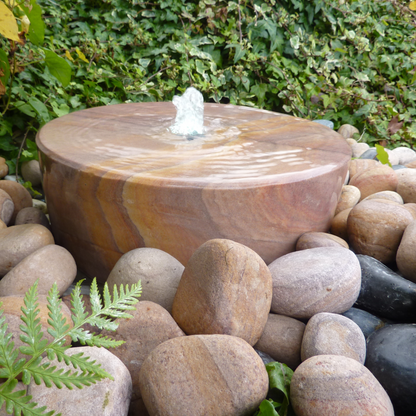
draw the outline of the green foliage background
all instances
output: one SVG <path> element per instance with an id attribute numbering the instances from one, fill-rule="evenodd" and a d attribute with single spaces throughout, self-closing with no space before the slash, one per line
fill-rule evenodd
<path id="1" fill-rule="evenodd" d="M 32 138 L 40 126 L 52 119 L 83 108 L 127 102 L 168 101 L 192 84 L 202 92 L 206 101 L 236 104 L 283 112 L 310 119 L 323 118 L 333 120 L 336 128 L 347 122 L 366 132 L 364 139 L 371 144 L 385 139 L 388 147 L 415 146 L 416 139 L 416 75 L 416 15 L 401 0 L 242 0 L 220 1 L 216 0 L 184 1 L 177 0 L 146 2 L 135 0 L 38 0 L 46 27 L 44 40 L 38 46 L 29 41 L 14 54 L 18 72 L 0 105 L 0 154 L 10 160 L 15 160 L 22 137 Z M 53 64 L 46 64 L 49 50 L 64 58 L 73 71 L 70 79 L 66 73 L 58 82 Z M 22 160 L 36 157 L 33 142 L 29 141 Z M 0 46 L 12 63 L 9 42 L 2 37 Z M 10 105 L 5 108 L 10 95 Z"/>

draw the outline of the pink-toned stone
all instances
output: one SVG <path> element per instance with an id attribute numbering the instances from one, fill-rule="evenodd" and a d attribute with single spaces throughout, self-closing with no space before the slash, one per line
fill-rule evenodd
<path id="1" fill-rule="evenodd" d="M 26 207 L 32 207 L 32 199 L 30 194 L 26 188 L 19 183 L 12 181 L 4 180 L 0 180 L 0 190 L 7 192 L 11 198 L 14 204 L 14 211 L 9 225 L 13 225 L 18 212 L 22 209 Z"/>
<path id="2" fill-rule="evenodd" d="M 7 225 L 10 221 L 12 217 L 14 210 L 14 204 L 11 197 L 10 197 L 8 193 L 0 189 L 0 220 L 1 220 Z"/>
<path id="3" fill-rule="evenodd" d="M 403 205 L 403 209 L 404 208 L 409 211 L 412 215 L 415 220 L 416 218 L 416 203 L 407 203 Z"/>
<path id="4" fill-rule="evenodd" d="M 307 319 L 320 312 L 342 313 L 349 309 L 357 299 L 361 285 L 361 269 L 357 257 L 348 249 L 341 247 L 321 247 L 290 253 L 281 257 L 269 265 L 273 280 L 273 296 L 271 312 L 301 319 Z"/>
<path id="5" fill-rule="evenodd" d="M 349 243 L 354 252 L 371 256 L 384 263 L 389 263 L 395 260 L 397 250 L 404 231 L 408 224 L 413 220 L 413 216 L 401 204 L 387 200 L 374 199 L 361 202 L 353 208 L 349 215 L 347 225 Z"/>
<path id="6" fill-rule="evenodd" d="M 254 345 L 260 337 L 268 318 L 272 297 L 272 278 L 269 270 L 263 260 L 254 251 L 243 245 L 230 240 L 220 239 L 214 239 L 205 243 L 196 251 L 187 264 L 180 281 L 174 300 L 172 308 L 172 316 L 186 334 L 226 334 L 240 337 L 247 341 L 250 345 Z"/>
<path id="7" fill-rule="evenodd" d="M 307 323 L 302 341 L 301 350 L 301 354 L 302 362 L 313 356 L 318 355 L 340 355 L 354 359 L 364 365 L 366 354 L 366 340 L 363 333 L 358 325 L 350 319 L 342 315 L 330 313 L 318 313 L 311 318 Z"/>
<path id="8" fill-rule="evenodd" d="M 342 211 L 346 209 L 351 208 L 356 205 L 359 201 L 361 196 L 360 190 L 356 187 L 351 185 L 344 185 L 335 211 L 335 215 Z"/>
<path id="9" fill-rule="evenodd" d="M 164 415 L 179 416 L 248 416 L 252 414 L 266 396 L 269 384 L 267 372 L 261 359 L 250 345 L 240 338 L 226 335 L 196 335 L 185 337 L 178 337 L 162 343 L 151 352 L 144 361 L 140 375 L 140 388 L 143 399 L 150 416 Z"/>
<path id="10" fill-rule="evenodd" d="M 400 169 L 397 173 L 398 180 L 397 191 L 401 196 L 405 203 L 416 203 L 416 169 L 412 169 L 406 168 L 408 169 Z"/>
<path id="11" fill-rule="evenodd" d="M 0 230 L 0 277 L 5 275 L 7 273 L 21 261 L 30 254 L 42 247 L 46 246 L 50 244 L 54 244 L 54 240 L 50 231 L 46 228 L 37 224 L 26 224 L 22 225 L 11 226 L 4 229 Z"/>
<path id="12" fill-rule="evenodd" d="M 259 340 L 254 346 L 255 349 L 266 353 L 271 356 L 274 360 L 287 365 L 294 370 L 301 362 L 301 358 L 300 354 L 302 339 L 305 328 L 305 324 L 296 319 L 281 315 L 270 313 L 265 328 Z"/>
<path id="13" fill-rule="evenodd" d="M 393 191 L 382 191 L 370 195 L 365 198 L 364 200 L 377 199 L 384 199 L 399 203 L 399 204 L 403 204 L 404 202 L 402 197 L 397 192 Z"/>
<path id="14" fill-rule="evenodd" d="M 369 370 L 357 361 L 351 358 L 333 355 L 322 355 L 312 357 L 301 364 L 296 370 L 292 378 L 290 389 L 290 400 L 297 416 L 394 416 L 393 406 L 385 390 Z"/>
<path id="15" fill-rule="evenodd" d="M 108 336 L 116 340 L 125 341 L 123 345 L 113 349 L 108 349 L 126 365 L 132 377 L 133 387 L 132 402 L 130 406 L 130 413 L 138 413 L 139 409 L 144 409 L 139 386 L 139 375 L 143 362 L 149 353 L 160 344 L 170 339 L 185 335 L 168 312 L 161 306 L 153 302 L 145 301 L 140 301 L 135 307 L 135 311 L 129 311 L 133 318 L 128 319 L 117 319 L 116 321 L 119 325 L 115 332 L 106 331 L 102 331 L 102 335 Z"/>
<path id="16" fill-rule="evenodd" d="M 348 242 L 348 238 L 347 225 L 348 217 L 352 209 L 353 208 L 349 208 L 349 209 L 344 210 L 339 213 L 332 219 L 331 223 L 331 227 L 330 229 L 331 233 L 347 242 Z"/>
<path id="17" fill-rule="evenodd" d="M 349 249 L 348 245 L 345 240 L 337 236 L 328 233 L 316 232 L 310 232 L 302 235 L 298 240 L 296 244 L 296 250 L 302 250 L 319 247 L 343 247 Z"/>
<path id="18" fill-rule="evenodd" d="M 382 166 L 382 164 L 378 161 L 370 159 L 354 159 L 350 161 L 349 168 L 350 177 L 351 179 L 357 174 L 361 173 L 366 170 Z"/>
<path id="19" fill-rule="evenodd" d="M 45 214 L 41 210 L 34 207 L 27 207 L 20 210 L 17 215 L 15 221 L 15 225 L 28 224 L 39 224 L 44 226 L 50 230 L 51 228 L 49 221 Z"/>
<path id="20" fill-rule="evenodd" d="M 398 181 L 396 173 L 391 167 L 382 164 L 381 166 L 366 170 L 353 176 L 350 181 L 349 184 L 357 187 L 361 193 L 361 200 L 372 194 L 382 191 L 395 191 L 397 186 Z"/>
<path id="21" fill-rule="evenodd" d="M 397 251 L 396 260 L 397 266 L 403 276 L 411 281 L 416 282 L 416 219 L 407 226 L 404 232 L 399 246 Z"/>

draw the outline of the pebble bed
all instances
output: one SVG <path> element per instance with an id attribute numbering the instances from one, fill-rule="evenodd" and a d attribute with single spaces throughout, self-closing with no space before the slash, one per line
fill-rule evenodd
<path id="1" fill-rule="evenodd" d="M 27 389 L 37 402 L 65 414 L 129 416 L 178 415 L 236 416 L 253 414 L 268 392 L 268 376 L 264 363 L 278 360 L 294 370 L 289 396 L 296 416 L 334 416 L 338 415 L 369 416 L 416 416 L 416 183 L 416 151 L 403 147 L 387 151 L 391 166 L 379 163 L 375 149 L 352 138 L 358 129 L 344 124 L 338 131 L 351 146 L 353 159 L 328 233 L 312 232 L 301 235 L 294 251 L 267 264 L 250 248 L 231 240 L 217 239 L 204 243 L 184 266 L 166 252 L 152 248 L 138 248 L 123 255 L 108 276 L 109 286 L 142 282 L 143 294 L 131 319 L 121 321 L 116 333 L 102 333 L 126 342 L 115 350 L 73 346 L 69 352 L 85 351 L 113 375 L 115 381 L 105 380 L 82 390 L 58 390 L 30 384 Z M 65 248 L 55 245 L 45 203 L 34 198 L 14 177 L 8 176 L 5 160 L 0 158 L 0 222 L 0 299 L 15 345 L 21 345 L 18 316 L 25 291 L 39 278 L 40 322 L 46 333 L 48 314 L 45 296 L 55 280 L 63 300 L 63 314 L 70 317 L 69 294 L 75 280 L 82 277 L 72 256 Z M 32 161 L 22 165 L 23 179 L 41 189 L 41 174 L 38 162 Z M 83 294 L 86 307 L 91 307 L 86 286 Z M 332 128 L 326 120 L 315 120 Z M 0 416 L 7 414 L 3 405 Z M 99 328 L 86 328 L 98 332 Z"/>

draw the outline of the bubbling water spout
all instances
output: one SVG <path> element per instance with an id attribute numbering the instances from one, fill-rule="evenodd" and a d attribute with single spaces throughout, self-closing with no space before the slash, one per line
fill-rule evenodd
<path id="1" fill-rule="evenodd" d="M 178 135 L 190 136 L 191 135 L 202 135 L 205 131 L 203 114 L 204 116 L 204 107 L 203 96 L 198 90 L 192 87 L 188 87 L 182 96 L 174 96 L 172 102 L 175 106 L 177 110 L 175 121 L 173 125 L 171 125 L 169 129 L 171 133 Z"/>

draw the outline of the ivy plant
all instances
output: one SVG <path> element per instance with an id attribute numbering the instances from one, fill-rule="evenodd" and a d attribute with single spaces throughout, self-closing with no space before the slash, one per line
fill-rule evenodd
<path id="1" fill-rule="evenodd" d="M 121 284 L 119 291 L 115 285 L 112 298 L 106 283 L 104 287 L 103 295 L 101 298 L 95 279 L 92 283 L 90 295 L 92 310 L 91 316 L 86 312 L 81 295 L 81 282 L 78 282 L 71 294 L 72 316 L 73 327 L 67 323 L 61 312 L 61 303 L 56 283 L 48 293 L 49 324 L 48 333 L 54 338 L 50 343 L 41 330 L 37 297 L 37 281 L 25 294 L 21 318 L 23 324 L 19 327 L 24 333 L 19 337 L 25 345 L 15 349 L 11 334 L 7 330 L 7 325 L 3 310 L 0 311 L 0 378 L 3 382 L 0 386 L 0 407 L 5 403 L 6 411 L 15 415 L 34 416 L 51 416 L 57 414 L 52 410 L 47 410 L 45 406 L 39 407 L 24 390 L 17 390 L 19 374 L 25 386 L 33 381 L 38 385 L 43 383 L 48 387 L 54 385 L 59 388 L 66 387 L 70 389 L 74 387 L 81 388 L 95 383 L 105 378 L 113 378 L 102 367 L 81 353 L 70 355 L 65 353 L 70 346 L 64 344 L 68 336 L 75 342 L 79 342 L 83 345 L 112 348 L 121 345 L 125 341 L 119 341 L 84 330 L 82 326 L 88 323 L 102 329 L 114 331 L 118 325 L 112 318 L 128 318 L 132 317 L 125 311 L 132 310 L 141 293 L 140 282 L 124 289 Z M 57 369 L 49 363 L 55 359 L 66 364 L 67 369 Z M 19 352 L 30 357 L 18 359 Z M 46 353 L 47 357 L 46 363 L 42 358 Z"/>

